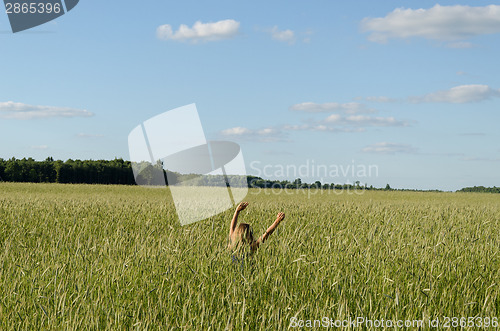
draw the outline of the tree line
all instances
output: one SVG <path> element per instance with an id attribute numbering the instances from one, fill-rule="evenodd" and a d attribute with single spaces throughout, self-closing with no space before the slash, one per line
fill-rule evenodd
<path id="1" fill-rule="evenodd" d="M 500 193 L 500 187 L 495 187 L 497 186 L 492 187 L 476 186 L 472 187 L 469 187 L 463 188 L 457 191 L 458 192 L 472 192 L 491 193 Z"/>
<path id="2" fill-rule="evenodd" d="M 52 157 L 48 157 L 45 161 L 37 161 L 31 158 L 26 158 L 20 159 L 12 158 L 8 160 L 0 159 L 0 181 L 17 182 L 49 183 L 98 184 L 126 184 L 130 185 L 135 184 L 133 173 L 131 167 L 131 163 L 122 159 L 106 160 L 74 160 L 70 159 L 64 162 L 60 160 L 55 161 Z"/>
<path id="3" fill-rule="evenodd" d="M 181 182 L 185 185 L 202 186 L 223 186 L 229 184 L 233 187 L 269 188 L 278 189 L 309 189 L 352 190 L 356 189 L 371 190 L 393 190 L 388 183 L 385 188 L 375 188 L 366 184 L 362 185 L 358 180 L 352 184 L 345 184 L 323 183 L 319 181 L 312 183 L 304 183 L 299 177 L 293 181 L 283 180 L 270 180 L 255 176 L 239 176 L 235 175 L 221 176 L 214 175 L 208 176 L 202 176 L 194 174 L 181 174 L 164 170 L 160 161 L 153 165 L 149 163 L 138 164 L 118 158 L 111 160 L 75 160 L 69 159 L 65 161 L 57 160 L 49 157 L 43 161 L 37 161 L 32 158 L 17 159 L 13 158 L 6 160 L 0 158 L 0 181 L 15 182 L 54 183 L 89 184 L 148 185 L 165 184 L 176 184 Z M 477 192 L 500 193 L 500 187 L 493 187 L 476 186 L 463 188 L 456 192 Z M 133 168 L 139 173 L 135 179 Z"/>
<path id="4" fill-rule="evenodd" d="M 345 184 L 323 183 L 319 181 L 315 181 L 314 183 L 307 183 L 301 181 L 300 177 L 291 182 L 287 180 L 270 180 L 255 176 L 247 176 L 248 186 L 252 188 L 261 188 L 284 189 L 309 189 L 340 190 L 352 190 L 356 189 L 375 190 L 374 186 L 367 186 L 367 184 L 362 185 L 358 180 L 353 184 Z"/>

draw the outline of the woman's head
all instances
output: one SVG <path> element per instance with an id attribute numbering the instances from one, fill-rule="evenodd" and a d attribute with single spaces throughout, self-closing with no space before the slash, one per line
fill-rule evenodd
<path id="1" fill-rule="evenodd" d="M 235 229 L 234 236 L 233 245 L 235 246 L 241 243 L 243 245 L 249 245 L 253 243 L 254 241 L 253 233 L 252 228 L 249 224 L 245 223 L 240 223 L 238 227 Z"/>

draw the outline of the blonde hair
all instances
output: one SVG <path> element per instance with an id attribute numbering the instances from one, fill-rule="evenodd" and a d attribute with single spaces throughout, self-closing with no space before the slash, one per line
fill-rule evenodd
<path id="1" fill-rule="evenodd" d="M 236 229 L 235 230 L 230 242 L 229 247 L 233 249 L 233 248 L 246 247 L 247 245 L 251 247 L 251 246 L 255 240 L 254 240 L 252 227 L 249 224 L 245 223 L 240 223 Z"/>

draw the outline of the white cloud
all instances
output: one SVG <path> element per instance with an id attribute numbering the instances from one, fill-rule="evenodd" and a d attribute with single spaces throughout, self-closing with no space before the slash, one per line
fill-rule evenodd
<path id="1" fill-rule="evenodd" d="M 94 115 L 93 113 L 86 110 L 83 110 L 65 107 L 44 106 L 36 105 L 31 105 L 9 101 L 7 102 L 0 102 L 0 118 L 11 119 L 20 119 L 24 120 L 42 118 L 65 117 L 90 117 Z"/>
<path id="2" fill-rule="evenodd" d="M 326 118 L 322 120 L 312 120 L 299 124 L 291 125 L 287 124 L 279 126 L 269 127 L 262 129 L 251 129 L 244 127 L 234 127 L 220 131 L 220 134 L 225 137 L 242 140 L 249 140 L 259 142 L 288 141 L 286 140 L 288 132 L 295 131 L 327 132 L 334 133 L 342 133 L 365 132 L 367 127 L 400 127 L 409 125 L 407 121 L 398 120 L 393 117 L 378 117 L 362 115 L 331 114 Z"/>
<path id="3" fill-rule="evenodd" d="M 302 131 L 325 132 L 336 133 L 345 132 L 343 133 L 352 132 L 364 132 L 366 128 L 357 127 L 335 126 L 329 125 L 322 122 L 309 124 L 293 125 L 285 125 L 283 129 L 286 131 Z"/>
<path id="4" fill-rule="evenodd" d="M 227 19 L 216 22 L 204 23 L 199 21 L 195 22 L 191 28 L 184 24 L 180 25 L 178 30 L 174 32 L 171 25 L 167 24 L 159 26 L 156 32 L 158 38 L 164 40 L 189 41 L 195 42 L 204 41 L 213 41 L 232 38 L 238 34 L 240 23 L 232 19 Z"/>
<path id="5" fill-rule="evenodd" d="M 248 140 L 263 142 L 279 141 L 283 140 L 283 134 L 281 129 L 277 128 L 270 127 L 262 129 L 255 130 L 243 127 L 234 127 L 227 129 L 223 130 L 219 133 L 223 136 L 228 137 L 233 139 Z"/>
<path id="6" fill-rule="evenodd" d="M 236 127 L 232 128 L 226 129 L 220 132 L 226 136 L 239 136 L 246 135 L 252 132 L 250 129 L 242 127 Z"/>
<path id="7" fill-rule="evenodd" d="M 288 131 L 305 131 L 328 132 L 365 132 L 367 127 L 398 127 L 409 126 L 409 123 L 405 121 L 395 119 L 394 117 L 378 117 L 362 115 L 353 115 L 331 114 L 325 119 L 318 121 L 312 121 L 298 125 L 284 125 L 281 130 L 285 132 Z"/>
<path id="8" fill-rule="evenodd" d="M 342 116 L 338 114 L 333 114 L 326 118 L 324 122 L 334 124 L 342 125 L 365 126 L 406 126 L 410 125 L 407 122 L 395 119 L 394 117 L 378 117 L 362 115 L 358 115 Z"/>
<path id="9" fill-rule="evenodd" d="M 398 101 L 396 99 L 383 96 L 370 96 L 363 98 L 367 101 L 371 102 L 388 103 L 394 102 Z"/>
<path id="10" fill-rule="evenodd" d="M 307 130 L 312 126 L 307 124 L 302 124 L 300 125 L 284 125 L 284 130 L 289 131 L 298 131 Z"/>
<path id="11" fill-rule="evenodd" d="M 426 102 L 461 103 L 477 102 L 496 97 L 500 97 L 500 89 L 494 89 L 486 85 L 460 85 L 447 90 L 438 91 L 422 96 L 412 97 L 408 98 L 411 102 L 420 103 Z"/>
<path id="12" fill-rule="evenodd" d="M 392 38 L 397 38 L 404 39 L 414 37 L 419 37 L 427 39 L 446 41 L 461 40 L 480 35 L 487 34 L 500 33 L 500 6 L 496 5 L 491 5 L 483 7 L 475 7 L 458 5 L 450 6 L 444 6 L 436 5 L 429 9 L 406 9 L 400 8 L 396 9 L 384 17 L 378 18 L 364 18 L 361 23 L 361 27 L 363 31 L 372 33 L 368 36 L 369 40 L 374 42 L 385 43 Z"/>
<path id="13" fill-rule="evenodd" d="M 401 144 L 385 142 L 379 142 L 381 143 L 376 143 L 365 147 L 361 150 L 366 153 L 388 154 L 405 153 L 409 153 L 413 154 L 418 152 L 418 149 L 410 145 L 406 144 Z"/>
<path id="14" fill-rule="evenodd" d="M 279 132 L 277 129 L 273 128 L 267 128 L 259 130 L 258 129 L 257 134 L 258 134 L 262 136 L 276 134 L 280 133 Z"/>
<path id="15" fill-rule="evenodd" d="M 340 122 L 344 120 L 344 117 L 339 114 L 333 114 L 329 116 L 324 120 L 327 122 L 332 123 L 336 123 Z"/>
<path id="16" fill-rule="evenodd" d="M 334 126 L 330 126 L 322 124 L 317 124 L 319 125 L 312 125 L 307 129 L 311 131 L 322 132 L 341 133 L 340 132 L 346 133 L 359 132 L 365 132 L 366 130 L 365 128 L 361 127 L 348 127 L 342 126 L 344 127 Z"/>
<path id="17" fill-rule="evenodd" d="M 287 42 L 291 44 L 295 43 L 295 35 L 293 31 L 288 29 L 286 30 L 279 30 L 277 26 L 275 26 L 268 32 L 270 32 L 272 39 L 283 42 Z"/>
<path id="18" fill-rule="evenodd" d="M 297 131 L 301 130 L 333 132 L 362 132 L 368 127 L 396 127 L 409 126 L 409 122 L 397 119 L 393 117 L 374 116 L 364 115 L 376 112 L 375 110 L 368 108 L 363 104 L 358 102 L 340 103 L 333 102 L 320 104 L 312 102 L 305 102 L 290 106 L 290 110 L 295 111 L 300 111 L 310 113 L 333 113 L 321 121 L 311 120 L 306 124 L 298 125 L 289 125 L 284 127 L 288 130 L 292 130 Z M 380 102 L 391 102 L 395 100 L 384 97 L 378 97 L 376 100 Z"/>
<path id="19" fill-rule="evenodd" d="M 305 102 L 290 106 L 290 110 L 297 111 L 301 111 L 311 113 L 334 112 L 340 112 L 348 114 L 367 113 L 374 112 L 370 109 L 367 109 L 365 105 L 356 102 L 344 103 L 338 103 L 334 102 L 324 103 Z"/>

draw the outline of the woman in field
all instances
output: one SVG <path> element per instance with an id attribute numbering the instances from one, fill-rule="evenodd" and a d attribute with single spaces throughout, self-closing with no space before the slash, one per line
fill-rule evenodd
<path id="1" fill-rule="evenodd" d="M 285 214 L 281 212 L 277 214 L 277 217 L 273 224 L 267 229 L 263 235 L 256 240 L 254 238 L 252 229 L 250 225 L 246 223 L 240 223 L 237 227 L 237 221 L 239 213 L 243 210 L 248 206 L 248 202 L 241 202 L 237 207 L 231 222 L 230 226 L 229 237 L 230 241 L 229 245 L 229 249 L 245 248 L 249 247 L 252 253 L 256 251 L 261 244 L 272 234 L 281 221 L 283 221 L 285 217 Z"/>

